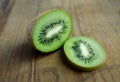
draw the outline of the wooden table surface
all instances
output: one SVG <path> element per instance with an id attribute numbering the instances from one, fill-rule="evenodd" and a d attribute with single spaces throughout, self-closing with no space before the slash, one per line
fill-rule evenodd
<path id="1" fill-rule="evenodd" d="M 0 82 L 120 82 L 120 0 L 0 0 Z M 48 54 L 44 54 L 35 50 L 29 45 L 29 41 L 27 39 L 27 30 L 29 29 L 29 25 L 32 19 L 40 13 L 41 13 L 46 10 L 52 9 L 54 8 L 61 8 L 67 11 L 72 15 L 73 21 L 73 31 L 72 36 L 87 36 L 95 39 L 101 43 L 105 48 L 107 55 L 107 61 L 105 65 L 95 71 L 89 72 L 83 72 L 75 69 L 68 65 L 65 59 L 64 58 L 64 54 L 62 48 L 54 52 Z"/>

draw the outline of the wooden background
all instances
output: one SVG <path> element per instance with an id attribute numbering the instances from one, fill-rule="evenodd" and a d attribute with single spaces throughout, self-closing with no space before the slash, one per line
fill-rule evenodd
<path id="1" fill-rule="evenodd" d="M 0 82 L 120 82 L 120 0 L 0 0 Z M 89 72 L 83 72 L 75 69 L 69 66 L 66 62 L 63 55 L 64 55 L 62 48 L 52 53 L 47 54 L 43 54 L 37 51 L 30 46 L 28 41 L 27 38 L 27 29 L 29 29 L 29 25 L 32 19 L 40 13 L 44 11 L 49 9 L 53 9 L 54 8 L 60 8 L 64 9 L 69 12 L 72 16 L 73 20 L 73 36 L 86 36 L 91 37 L 97 40 L 105 47 L 107 54 L 107 61 L 105 65 L 95 71 Z"/>

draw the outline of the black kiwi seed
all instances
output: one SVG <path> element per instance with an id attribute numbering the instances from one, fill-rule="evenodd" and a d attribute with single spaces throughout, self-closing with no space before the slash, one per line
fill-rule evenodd
<path id="1" fill-rule="evenodd" d="M 52 22 L 50 26 L 53 27 L 53 23 Z"/>
<path id="2" fill-rule="evenodd" d="M 59 25 L 61 22 L 61 20 L 59 20 Z"/>
<path id="3" fill-rule="evenodd" d="M 60 23 L 61 25 L 61 22 L 65 22 L 60 20 L 57 22 L 51 23 L 45 27 L 42 31 L 42 34 L 40 31 L 39 35 L 40 33 L 39 37 L 38 41 L 39 40 L 41 40 L 40 42 L 41 43 L 46 44 L 47 42 L 47 44 L 51 42 L 55 39 L 60 40 L 59 33 L 63 34 L 64 32 L 65 34 L 65 30 L 63 30 L 67 28 L 62 28 L 62 30 L 58 32 L 58 34 L 52 37 L 51 36 L 51 40 L 45 39 L 46 32 L 48 30 L 53 28 L 54 26 L 55 25 Z M 43 39 L 43 38 L 39 38 L 42 37 L 44 37 L 44 39 L 44 40 L 43 40 L 40 39 Z"/>
<path id="4" fill-rule="evenodd" d="M 76 42 L 75 41 L 74 46 L 72 46 L 73 49 L 76 54 L 76 55 L 80 60 L 84 60 L 84 63 L 88 63 L 92 62 L 93 56 L 94 55 L 95 55 L 93 50 L 91 46 L 86 42 L 82 40 L 80 40 Z M 87 58 L 83 56 L 82 55 L 81 51 L 79 49 L 80 45 L 79 47 L 79 42 L 85 44 L 86 46 L 89 50 L 89 52 L 90 56 Z M 77 52 L 79 53 L 76 53 Z"/>

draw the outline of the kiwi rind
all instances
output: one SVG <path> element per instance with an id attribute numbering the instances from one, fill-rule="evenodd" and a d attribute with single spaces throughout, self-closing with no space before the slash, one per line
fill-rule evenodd
<path id="1" fill-rule="evenodd" d="M 102 63 L 99 65 L 95 67 L 88 68 L 84 67 L 81 67 L 77 65 L 68 59 L 66 55 L 65 56 L 66 61 L 70 64 L 69 65 L 76 69 L 83 71 L 92 71 L 96 70 L 101 67 L 105 64 L 106 60 Z M 65 53 L 65 52 L 64 51 L 64 53 Z"/>
<path id="2" fill-rule="evenodd" d="M 29 36 L 31 36 L 31 37 L 29 37 L 29 40 L 32 41 L 31 43 L 34 48 L 44 53 L 52 52 L 52 51 L 55 51 L 55 50 L 51 50 L 51 51 L 48 50 L 48 51 L 40 50 L 38 48 L 37 49 L 34 43 L 32 38 L 33 31 L 34 29 L 33 29 L 33 26 L 38 22 L 38 19 L 42 16 L 46 15 L 48 13 L 55 10 L 60 10 L 66 13 L 70 17 L 70 20 L 71 20 L 71 26 L 72 26 L 72 19 L 69 13 L 61 9 L 52 9 L 52 10 L 48 10 L 48 11 L 46 11 L 37 16 L 32 20 L 32 22 L 31 22 L 31 26 L 29 31 L 28 34 L 29 33 Z M 69 37 L 68 38 L 68 40 L 72 32 L 72 28 L 70 32 Z M 65 43 L 62 43 L 62 45 L 59 48 L 62 47 L 62 45 Z M 32 39 L 32 40 L 31 39 Z M 57 50 L 57 49 L 56 50 Z"/>
<path id="3" fill-rule="evenodd" d="M 87 67 L 81 66 L 77 64 L 73 61 L 70 60 L 72 59 L 69 59 L 68 55 L 65 55 L 69 53 L 66 52 L 65 45 L 66 47 L 66 42 L 70 40 L 70 39 L 66 41 L 64 45 L 64 49 L 65 57 L 69 64 L 73 67 L 80 70 L 85 71 L 92 71 L 97 69 L 102 66 L 103 66 L 104 63 L 105 65 L 106 60 L 106 56 L 104 60 L 105 61 L 101 61 L 103 62 L 95 66 L 91 67 Z M 89 38 L 97 42 L 100 47 L 101 45 L 101 49 L 103 49 L 105 51 L 104 47 L 99 43 L 95 40 L 91 38 Z M 89 37 L 81 36 L 77 36 L 77 39 L 79 37 L 83 37 L 87 38 Z M 74 38 L 76 38 L 75 36 Z M 106 55 L 106 53 L 104 54 Z"/>

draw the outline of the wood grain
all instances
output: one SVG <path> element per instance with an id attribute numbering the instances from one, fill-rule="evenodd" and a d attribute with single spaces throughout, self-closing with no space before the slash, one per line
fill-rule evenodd
<path id="1" fill-rule="evenodd" d="M 6 0 L 1 0 L 0 3 L 0 35 L 2 31 L 3 30 L 5 25 L 7 21 L 7 19 L 12 8 L 15 1 L 16 0 L 10 0 L 12 1 Z"/>
<path id="2" fill-rule="evenodd" d="M 55 0 L 1 0 L 0 3 L 0 82 L 119 82 L 120 80 L 120 47 L 120 0 L 59 0 L 61 1 Z M 65 59 L 64 58 L 64 54 L 62 48 L 52 53 L 46 54 L 44 54 L 34 49 L 29 45 L 29 41 L 27 39 L 27 31 L 29 28 L 30 23 L 34 17 L 46 10 L 52 9 L 55 8 L 61 8 L 69 12 L 71 15 L 73 19 L 73 32 L 72 36 L 87 36 L 95 39 L 101 43 L 104 46 L 107 53 L 107 61 L 105 65 L 99 69 L 95 71 L 89 72 L 83 72 L 75 69 L 68 65 Z"/>

